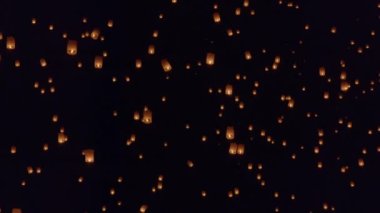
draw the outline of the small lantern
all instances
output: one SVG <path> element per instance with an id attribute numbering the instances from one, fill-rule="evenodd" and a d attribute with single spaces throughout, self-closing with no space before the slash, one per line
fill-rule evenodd
<path id="1" fill-rule="evenodd" d="M 165 72 L 170 72 L 172 69 L 172 67 L 170 63 L 167 59 L 163 59 L 162 61 L 161 59 L 161 64 L 164 71 Z"/>
<path id="2" fill-rule="evenodd" d="M 133 117 L 134 120 L 136 121 L 140 120 L 140 113 L 137 111 L 135 111 Z"/>
<path id="3" fill-rule="evenodd" d="M 226 139 L 229 140 L 233 140 L 235 137 L 234 127 L 232 126 L 228 126 L 226 129 Z"/>
<path id="4" fill-rule="evenodd" d="M 135 64 L 136 69 L 141 69 L 142 67 L 142 60 L 140 59 L 136 59 Z"/>
<path id="5" fill-rule="evenodd" d="M 225 95 L 230 96 L 232 96 L 233 92 L 233 86 L 231 84 L 227 84 L 225 88 Z"/>
<path id="6" fill-rule="evenodd" d="M 244 54 L 246 60 L 251 60 L 252 59 L 252 55 L 250 51 L 245 51 Z"/>
<path id="7" fill-rule="evenodd" d="M 46 67 L 47 66 L 47 62 L 46 59 L 42 58 L 40 60 L 40 66 L 42 67 Z"/>
<path id="8" fill-rule="evenodd" d="M 213 53 L 207 53 L 206 58 L 206 64 L 210 66 L 214 65 L 215 61 L 215 54 Z"/>
<path id="9" fill-rule="evenodd" d="M 102 69 L 103 65 L 103 57 L 101 56 L 96 56 L 94 60 L 94 65 L 95 69 Z"/>
<path id="10" fill-rule="evenodd" d="M 350 88 L 350 84 L 346 81 L 342 81 L 340 85 L 340 88 L 342 92 L 347 92 Z"/>
<path id="11" fill-rule="evenodd" d="M 150 55 L 154 55 L 155 53 L 155 46 L 153 45 L 149 45 L 148 50 L 148 54 Z"/>
<path id="12" fill-rule="evenodd" d="M 13 208 L 12 211 L 12 213 L 22 213 L 22 210 L 19 208 Z"/>
<path id="13" fill-rule="evenodd" d="M 82 155 L 84 155 L 85 159 L 85 163 L 91 164 L 94 163 L 95 159 L 95 151 L 92 149 L 85 149 L 87 150 L 83 150 Z"/>
<path id="14" fill-rule="evenodd" d="M 67 43 L 67 54 L 72 56 L 77 54 L 77 41 L 73 40 L 69 40 Z"/>
<path id="15" fill-rule="evenodd" d="M 143 116 L 141 121 L 145 124 L 151 124 L 152 122 L 152 111 L 150 110 L 146 107 L 144 107 Z"/>
<path id="16" fill-rule="evenodd" d="M 245 145 L 243 144 L 238 144 L 237 149 L 237 154 L 239 155 L 243 155 L 245 150 Z"/>
<path id="17" fill-rule="evenodd" d="M 100 30 L 96 28 L 92 30 L 94 31 L 91 32 L 91 37 L 93 40 L 97 40 L 99 38 L 100 34 Z"/>
<path id="18" fill-rule="evenodd" d="M 232 155 L 236 155 L 237 151 L 237 149 L 238 145 L 235 143 L 231 143 L 229 147 L 229 154 Z"/>
<path id="19" fill-rule="evenodd" d="M 215 23 L 220 23 L 221 22 L 221 18 L 219 13 L 218 12 L 214 12 L 213 14 L 213 18 Z"/>
<path id="20" fill-rule="evenodd" d="M 10 36 L 9 35 L 6 39 L 6 49 L 10 50 L 14 50 L 16 46 L 16 42 L 14 37 Z"/>
<path id="21" fill-rule="evenodd" d="M 59 144 L 63 144 L 63 143 L 67 142 L 68 138 L 66 134 L 62 132 L 58 133 L 58 142 Z"/>

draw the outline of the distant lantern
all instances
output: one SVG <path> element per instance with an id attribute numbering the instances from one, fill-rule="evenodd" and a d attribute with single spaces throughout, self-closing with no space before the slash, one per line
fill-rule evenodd
<path id="1" fill-rule="evenodd" d="M 93 40 L 97 40 L 99 38 L 100 34 L 100 30 L 98 28 L 94 28 L 96 29 L 93 29 L 91 33 L 91 37 Z"/>
<path id="2" fill-rule="evenodd" d="M 151 124 L 152 122 L 152 111 L 147 108 L 149 107 L 144 107 L 142 120 L 141 121 L 145 124 Z"/>
<path id="3" fill-rule="evenodd" d="M 165 73 L 166 72 L 170 72 L 172 69 L 172 67 L 170 63 L 167 59 L 163 59 L 162 61 L 161 59 L 161 65 Z"/>
<path id="4" fill-rule="evenodd" d="M 102 69 L 103 65 L 103 57 L 101 56 L 96 56 L 94 60 L 94 65 L 95 69 Z"/>
<path id="5" fill-rule="evenodd" d="M 10 153 L 12 154 L 16 154 L 17 150 L 16 146 L 11 146 Z"/>
<path id="6" fill-rule="evenodd" d="M 63 144 L 63 143 L 67 142 L 68 138 L 66 134 L 62 132 L 58 133 L 58 142 L 59 144 Z"/>
<path id="7" fill-rule="evenodd" d="M 232 155 L 236 155 L 237 153 L 238 145 L 235 143 L 231 143 L 229 147 L 229 154 Z"/>
<path id="8" fill-rule="evenodd" d="M 151 44 L 151 45 L 148 46 L 148 54 L 150 55 L 154 55 L 155 53 L 155 46 Z"/>
<path id="9" fill-rule="evenodd" d="M 214 12 L 213 14 L 213 18 L 215 23 L 220 23 L 221 22 L 221 18 L 219 13 L 218 12 Z"/>
<path id="10" fill-rule="evenodd" d="M 16 46 L 16 42 L 14 37 L 10 36 L 9 35 L 6 39 L 6 49 L 10 50 L 14 50 Z"/>
<path id="11" fill-rule="evenodd" d="M 246 60 L 251 60 L 252 59 L 252 55 L 250 51 L 245 51 L 244 54 Z"/>
<path id="12" fill-rule="evenodd" d="M 72 56 L 77 54 L 77 41 L 73 40 L 69 40 L 67 43 L 67 53 L 68 55 L 72 55 Z"/>
<path id="13" fill-rule="evenodd" d="M 233 86 L 231 84 L 227 84 L 225 88 L 225 95 L 230 96 L 233 94 Z"/>
<path id="14" fill-rule="evenodd" d="M 95 159 L 95 151 L 92 149 L 85 149 L 87 150 L 83 150 L 82 155 L 84 155 L 84 157 L 85 163 L 92 164 L 90 163 L 94 163 Z"/>
<path id="15" fill-rule="evenodd" d="M 142 60 L 140 59 L 136 59 L 135 64 L 136 69 L 138 69 L 142 68 Z"/>
<path id="16" fill-rule="evenodd" d="M 40 66 L 42 67 L 46 67 L 47 66 L 47 62 L 46 59 L 42 58 L 40 60 Z"/>
<path id="17" fill-rule="evenodd" d="M 323 77 L 326 75 L 326 71 L 325 67 L 320 67 L 319 70 L 319 74 L 322 78 Z"/>
<path id="18" fill-rule="evenodd" d="M 22 210 L 19 208 L 13 208 L 12 211 L 12 213 L 22 213 Z"/>
<path id="19" fill-rule="evenodd" d="M 214 65 L 215 61 L 215 54 L 213 53 L 207 53 L 206 58 L 206 64 L 210 66 Z"/>
<path id="20" fill-rule="evenodd" d="M 350 84 L 348 82 L 344 81 L 342 81 L 340 85 L 340 88 L 342 92 L 345 92 L 349 90 L 350 88 Z"/>
<path id="21" fill-rule="evenodd" d="M 245 145 L 243 144 L 238 144 L 237 149 L 237 154 L 239 155 L 243 155 L 245 151 Z"/>
<path id="22" fill-rule="evenodd" d="M 226 129 L 226 134 L 225 136 L 227 140 L 233 140 L 235 138 L 235 134 L 234 127 L 232 126 L 228 126 Z"/>
<path id="23" fill-rule="evenodd" d="M 139 210 L 140 212 L 141 213 L 145 213 L 147 210 L 148 209 L 148 205 L 145 205 L 145 204 L 141 206 Z"/>
<path id="24" fill-rule="evenodd" d="M 140 113 L 137 111 L 135 111 L 133 117 L 133 119 L 137 121 L 140 120 Z"/>

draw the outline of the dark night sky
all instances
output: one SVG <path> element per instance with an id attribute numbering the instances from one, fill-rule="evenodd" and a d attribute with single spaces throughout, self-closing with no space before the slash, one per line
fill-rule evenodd
<path id="1" fill-rule="evenodd" d="M 376 1 L 307 1 L 243 0 L 235 1 L 179 0 L 173 4 L 171 0 L 107 1 L 74 1 L 26 2 L 9 0 L 0 2 L 0 97 L 2 101 L 0 107 L 0 210 L 6 213 L 17 207 L 24 213 L 104 212 L 143 212 L 141 207 L 148 207 L 147 212 L 344 212 L 380 212 L 379 200 L 380 184 L 380 113 L 379 90 L 380 76 L 379 7 Z M 152 112 L 153 123 L 149 124 L 134 119 L 134 112 L 143 114 L 145 106 Z M 68 39 L 77 41 L 78 53 L 72 57 L 66 53 Z M 95 150 L 94 163 L 86 163 L 82 151 L 88 149 Z M 94 57 L 106 54 L 102 69 L 94 69 Z M 244 146 L 244 154 L 232 154 L 234 143 Z M 226 138 L 226 127 L 233 127 L 235 136 L 231 141 Z M 64 143 L 58 143 L 58 136 L 61 128 L 69 139 Z M 172 68 L 171 72 L 163 72 L 162 59 L 168 60 Z M 215 64 L 206 65 L 207 53 L 215 53 Z M 15 38 L 16 49 L 7 49 L 7 40 L 11 37 Z M 90 37 L 94 29 L 98 29 L 103 40 Z M 148 45 L 155 45 L 155 55 L 148 55 Z M 226 85 L 233 85 L 233 95 L 226 95 Z M 221 23 L 214 22 L 213 13 L 220 13 Z M 125 145 L 133 134 L 137 140 L 130 145 Z M 136 59 L 143 61 L 140 70 L 135 65 Z M 47 67 L 41 67 L 40 58 L 47 60 Z M 245 59 L 246 50 L 252 54 L 252 60 Z M 153 31 L 158 31 L 158 37 L 153 37 Z M 111 19 L 114 26 L 106 26 Z M 21 63 L 20 67 L 14 66 L 17 61 Z"/>

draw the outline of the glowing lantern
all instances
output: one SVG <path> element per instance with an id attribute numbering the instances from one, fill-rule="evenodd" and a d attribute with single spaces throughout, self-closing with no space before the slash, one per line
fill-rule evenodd
<path id="1" fill-rule="evenodd" d="M 92 164 L 90 163 L 94 163 L 95 159 L 95 151 L 92 149 L 85 149 L 87 150 L 83 150 L 82 155 L 84 155 L 85 159 L 85 163 Z"/>
<path id="2" fill-rule="evenodd" d="M 162 61 L 161 59 L 161 64 L 164 71 L 165 72 L 170 72 L 172 69 L 172 67 L 170 63 L 167 59 L 163 59 Z"/>
<path id="3" fill-rule="evenodd" d="M 72 56 L 77 54 L 77 41 L 73 40 L 69 40 L 67 44 L 67 54 Z"/>
<path id="4" fill-rule="evenodd" d="M 67 142 L 68 138 L 66 134 L 62 132 L 58 133 L 58 142 L 59 144 L 63 144 L 63 143 Z"/>
<path id="5" fill-rule="evenodd" d="M 231 143 L 229 147 L 229 154 L 232 155 L 236 155 L 237 151 L 237 149 L 238 145 L 235 143 Z"/>
<path id="6" fill-rule="evenodd" d="M 218 12 L 214 12 L 213 14 L 213 18 L 215 23 L 220 23 L 221 22 L 221 18 L 219 13 Z"/>
<path id="7" fill-rule="evenodd" d="M 140 113 L 137 111 L 135 111 L 133 117 L 133 119 L 137 121 L 140 120 Z"/>
<path id="8" fill-rule="evenodd" d="M 237 149 L 237 154 L 239 155 L 243 155 L 245 150 L 245 145 L 243 144 L 238 144 Z"/>
<path id="9" fill-rule="evenodd" d="M 210 66 L 214 65 L 215 61 L 215 54 L 213 53 L 207 53 L 206 58 L 206 64 Z"/>
<path id="10" fill-rule="evenodd" d="M 233 93 L 233 86 L 229 84 L 227 84 L 225 88 L 225 93 L 227 96 L 231 96 Z"/>
<path id="11" fill-rule="evenodd" d="M 99 38 L 100 34 L 100 30 L 96 28 L 92 30 L 94 31 L 91 32 L 91 37 L 93 40 L 97 40 Z"/>
<path id="12" fill-rule="evenodd" d="M 136 69 L 138 69 L 142 68 L 142 60 L 140 59 L 136 59 L 135 64 Z"/>
<path id="13" fill-rule="evenodd" d="M 233 140 L 235 137 L 234 127 L 232 126 L 228 126 L 226 129 L 226 139 L 229 140 Z"/>
<path id="14" fill-rule="evenodd" d="M 40 66 L 42 67 L 46 67 L 47 66 L 47 62 L 46 59 L 42 58 L 40 60 Z"/>
<path id="15" fill-rule="evenodd" d="M 12 211 L 12 213 L 22 213 L 22 210 L 19 208 L 13 208 Z"/>
<path id="16" fill-rule="evenodd" d="M 8 36 L 6 39 L 6 49 L 10 50 L 14 50 L 16 46 L 15 38 L 11 36 Z"/>
<path id="17" fill-rule="evenodd" d="M 142 120 L 141 121 L 145 124 L 151 124 L 152 122 L 152 111 L 150 110 L 146 107 L 144 107 Z"/>
<path id="18" fill-rule="evenodd" d="M 344 81 L 342 81 L 340 85 L 340 88 L 342 92 L 345 92 L 349 90 L 350 88 L 350 84 L 348 82 Z"/>
<path id="19" fill-rule="evenodd" d="M 10 152 L 12 153 L 10 154 L 16 154 L 17 150 L 16 146 L 11 146 Z"/>
<path id="20" fill-rule="evenodd" d="M 251 60 L 252 59 L 252 55 L 250 51 L 245 51 L 244 56 L 245 54 L 245 59 L 247 60 Z"/>
<path id="21" fill-rule="evenodd" d="M 320 67 L 319 70 L 319 75 L 322 77 L 326 75 L 326 69 L 324 67 Z"/>
<path id="22" fill-rule="evenodd" d="M 96 56 L 94 60 L 94 65 L 95 69 L 102 69 L 103 65 L 103 57 L 101 56 Z"/>
<path id="23" fill-rule="evenodd" d="M 140 212 L 141 213 L 145 213 L 148 208 L 148 205 L 142 205 L 139 210 Z"/>
<path id="24" fill-rule="evenodd" d="M 154 55 L 155 53 L 155 46 L 153 45 L 149 45 L 148 50 L 148 54 L 150 55 Z"/>

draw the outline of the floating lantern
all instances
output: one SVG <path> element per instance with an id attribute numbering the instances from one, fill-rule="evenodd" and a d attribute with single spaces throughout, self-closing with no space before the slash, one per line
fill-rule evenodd
<path id="1" fill-rule="evenodd" d="M 234 127 L 232 126 L 228 126 L 226 129 L 226 139 L 229 140 L 233 140 L 235 138 L 235 134 Z"/>
<path id="2" fill-rule="evenodd" d="M 9 35 L 6 39 L 6 49 L 10 50 L 14 50 L 16 46 L 16 42 L 14 37 L 10 36 Z"/>
<path id="3" fill-rule="evenodd" d="M 167 59 L 163 59 L 162 61 L 161 59 L 161 64 L 164 71 L 165 72 L 170 72 L 172 69 L 172 67 L 170 63 Z"/>
<path id="4" fill-rule="evenodd" d="M 137 111 L 135 111 L 133 117 L 133 119 L 137 121 L 140 120 L 140 113 Z"/>
<path id="5" fill-rule="evenodd" d="M 250 51 L 245 51 L 244 54 L 246 60 L 251 60 L 252 59 L 252 55 Z"/>
<path id="6" fill-rule="evenodd" d="M 42 58 L 40 60 L 40 66 L 42 67 L 46 67 L 47 66 L 47 62 L 46 59 Z"/>
<path id="7" fill-rule="evenodd" d="M 67 142 L 68 138 L 66 134 L 62 132 L 58 133 L 58 142 L 59 144 L 63 144 L 63 143 Z"/>
<path id="8" fill-rule="evenodd" d="M 147 108 L 149 107 L 144 107 L 142 120 L 141 121 L 145 124 L 151 124 L 152 122 L 152 111 Z"/>
<path id="9" fill-rule="evenodd" d="M 77 54 L 77 41 L 73 40 L 69 40 L 67 43 L 67 54 L 72 56 Z"/>
<path id="10" fill-rule="evenodd" d="M 91 33 L 91 37 L 93 40 L 97 40 L 99 38 L 100 34 L 100 30 L 96 28 L 94 29 L 93 29 Z"/>
<path id="11" fill-rule="evenodd" d="M 236 143 L 231 143 L 229 147 L 229 154 L 232 155 L 236 155 L 237 151 L 237 147 L 238 147 Z"/>
<path id="12" fill-rule="evenodd" d="M 94 163 L 95 159 L 95 151 L 92 149 L 85 149 L 87 150 L 83 150 L 82 155 L 84 155 L 85 159 L 85 163 L 92 164 L 90 163 Z"/>
<path id="13" fill-rule="evenodd" d="M 94 65 L 95 69 L 102 69 L 103 65 L 103 57 L 101 56 L 96 56 L 94 60 Z"/>
<path id="14" fill-rule="evenodd" d="M 155 53 L 155 46 L 153 45 L 149 45 L 148 48 L 148 54 L 150 55 L 154 55 Z"/>
<path id="15" fill-rule="evenodd" d="M 12 211 L 12 213 L 22 213 L 22 210 L 19 208 L 13 208 Z"/>
<path id="16" fill-rule="evenodd" d="M 233 94 L 233 86 L 231 84 L 227 84 L 225 88 L 225 95 L 230 96 Z"/>
<path id="17" fill-rule="evenodd" d="M 214 12 L 213 14 L 213 18 L 215 23 L 220 23 L 221 22 L 221 18 L 219 13 L 218 12 Z"/>
<path id="18" fill-rule="evenodd" d="M 349 90 L 350 88 L 350 84 L 346 81 L 342 81 L 340 85 L 340 88 L 342 92 L 345 92 Z"/>
<path id="19" fill-rule="evenodd" d="M 141 69 L 142 67 L 142 60 L 140 59 L 136 59 L 135 64 L 136 69 Z"/>
<path id="20" fill-rule="evenodd" d="M 210 66 L 214 65 L 215 61 L 215 54 L 213 53 L 207 53 L 206 58 L 206 64 Z"/>

